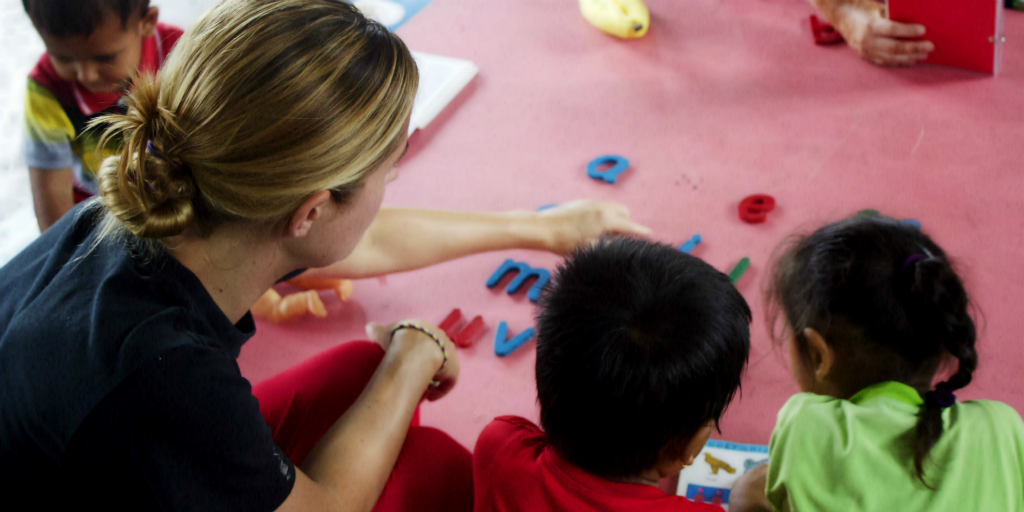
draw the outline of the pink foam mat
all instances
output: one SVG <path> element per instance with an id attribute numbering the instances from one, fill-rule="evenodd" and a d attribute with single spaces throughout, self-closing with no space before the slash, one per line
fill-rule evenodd
<path id="1" fill-rule="evenodd" d="M 1021 385 L 1024 284 L 1024 134 L 1024 13 L 1006 11 L 1002 74 L 996 78 L 937 66 L 888 71 L 863 62 L 849 48 L 814 46 L 807 18 L 813 9 L 803 0 L 648 0 L 653 25 L 645 39 L 621 42 L 587 25 L 573 0 L 435 0 L 398 32 L 412 49 L 475 61 L 481 74 L 427 129 L 414 135 L 399 179 L 388 188 L 386 206 L 487 210 L 528 209 L 581 197 L 627 203 L 634 217 L 655 229 L 655 239 L 677 245 L 699 232 L 704 240 L 693 253 L 726 273 L 744 256 L 752 265 L 737 285 L 753 308 L 752 349 L 741 395 L 723 417 L 721 439 L 767 444 L 777 410 L 796 389 L 781 350 L 774 349 L 765 326 L 761 288 L 771 250 L 789 234 L 812 229 L 871 207 L 894 217 L 916 219 L 957 261 L 982 318 L 979 342 L 980 364 L 973 383 L 958 395 L 963 399 L 995 399 L 1024 411 Z M 487 421 L 502 413 L 537 418 L 533 373 L 535 346 L 531 341 L 505 359 L 494 356 L 493 338 L 498 322 L 508 321 L 511 336 L 532 325 L 534 310 L 523 290 L 512 296 L 483 284 L 506 257 L 553 269 L 558 258 L 537 252 L 516 251 L 471 257 L 420 271 L 357 282 L 352 300 L 346 305 L 324 292 L 330 316 L 278 326 L 263 323 L 238 360 L 245 375 L 255 383 L 335 344 L 363 337 L 363 323 L 417 317 L 439 323 L 456 306 L 468 317 L 482 315 L 488 327 L 476 346 L 460 351 L 463 371 L 456 389 L 445 399 L 422 407 L 422 423 L 439 427 L 470 448 Z M 610 153 L 622 154 L 633 163 L 614 186 L 587 178 L 584 167 L 593 157 Z M 771 193 L 778 203 L 765 224 L 749 225 L 738 220 L 737 205 L 747 194 Z"/>

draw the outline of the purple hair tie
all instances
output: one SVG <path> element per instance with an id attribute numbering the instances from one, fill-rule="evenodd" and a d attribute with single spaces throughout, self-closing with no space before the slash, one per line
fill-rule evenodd
<path id="1" fill-rule="evenodd" d="M 930 391 L 924 394 L 923 398 L 928 406 L 936 408 L 948 408 L 955 404 L 956 398 L 952 391 L 945 382 L 944 382 L 937 385 L 935 391 Z"/>
<path id="2" fill-rule="evenodd" d="M 903 269 L 907 269 L 911 265 L 923 260 L 927 259 L 927 256 L 920 254 L 914 254 L 908 257 L 907 257 L 903 264 Z"/>
<path id="3" fill-rule="evenodd" d="M 163 161 L 166 161 L 156 150 L 152 144 L 151 141 L 147 141 L 146 146 L 148 152 L 154 157 Z"/>

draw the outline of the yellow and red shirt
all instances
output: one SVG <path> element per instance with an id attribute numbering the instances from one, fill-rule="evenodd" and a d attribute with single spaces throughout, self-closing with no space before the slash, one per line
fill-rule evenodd
<path id="1" fill-rule="evenodd" d="M 125 112 L 121 93 L 92 93 L 77 83 L 60 78 L 47 54 L 43 54 L 29 75 L 25 103 L 25 129 L 23 151 L 27 166 L 42 169 L 73 169 L 76 189 L 81 193 L 97 194 L 96 172 L 103 158 L 111 154 L 95 155 L 96 147 L 103 130 L 86 130 L 87 123 L 98 115 Z M 139 68 L 140 73 L 155 73 L 164 63 L 174 45 L 183 33 L 181 29 L 170 25 L 158 24 L 152 37 L 143 39 Z"/>

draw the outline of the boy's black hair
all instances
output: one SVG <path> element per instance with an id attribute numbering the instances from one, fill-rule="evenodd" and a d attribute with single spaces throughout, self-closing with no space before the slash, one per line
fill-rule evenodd
<path id="1" fill-rule="evenodd" d="M 127 28 L 128 21 L 135 15 L 146 12 L 149 7 L 149 0 L 22 0 L 26 12 L 38 30 L 58 38 L 73 36 L 87 36 L 99 27 L 111 13 L 119 17 L 123 28 Z"/>
<path id="2" fill-rule="evenodd" d="M 787 328 L 792 330 L 799 354 L 806 359 L 809 353 L 803 331 L 808 327 L 816 330 L 837 353 L 835 366 L 829 376 L 847 397 L 868 386 L 885 381 L 899 381 L 915 387 L 926 399 L 920 412 L 913 448 L 916 475 L 924 484 L 923 462 L 943 431 L 941 400 L 927 393 L 932 378 L 947 353 L 959 361 L 959 370 L 946 382 L 938 384 L 937 391 L 947 393 L 968 385 L 977 364 L 975 325 L 969 313 L 970 307 L 966 290 L 943 250 L 920 230 L 904 222 L 884 217 L 846 219 L 823 227 L 812 234 L 792 240 L 777 257 L 766 297 L 772 330 L 778 343 Z"/>
<path id="3" fill-rule="evenodd" d="M 592 247 L 578 249 L 560 267 L 542 298 L 538 316 L 536 375 L 541 424 L 552 446 L 562 457 L 586 471 L 605 478 L 632 477 L 655 466 L 663 455 L 679 455 L 686 442 L 711 419 L 718 421 L 740 385 L 741 373 L 748 359 L 750 308 L 728 277 L 697 258 L 662 244 L 624 237 L 603 239 Z"/>

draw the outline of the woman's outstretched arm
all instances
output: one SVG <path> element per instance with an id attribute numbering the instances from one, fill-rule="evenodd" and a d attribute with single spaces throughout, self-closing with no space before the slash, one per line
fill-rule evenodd
<path id="1" fill-rule="evenodd" d="M 632 221 L 626 207 L 613 203 L 583 200 L 563 204 L 540 212 L 522 211 L 491 213 L 389 208 L 381 209 L 372 224 L 350 256 L 326 268 L 309 270 L 303 276 L 354 279 L 373 277 L 416 269 L 465 256 L 490 251 L 514 249 L 535 249 L 566 255 L 579 245 L 593 242 L 606 233 L 644 235 L 650 233 L 649 229 Z"/>

